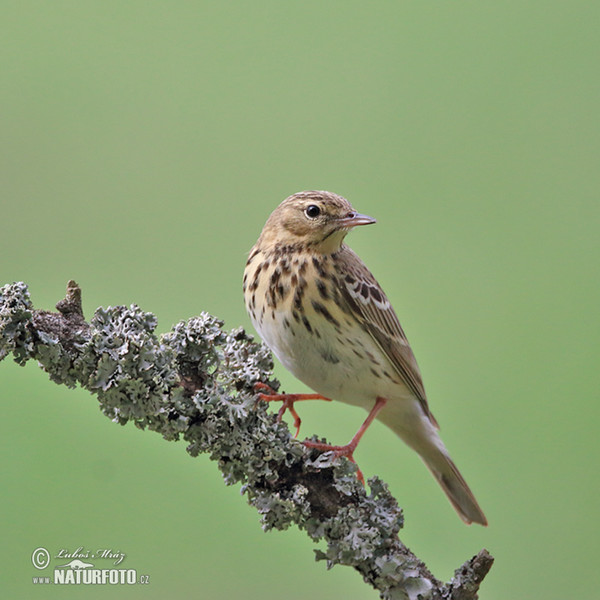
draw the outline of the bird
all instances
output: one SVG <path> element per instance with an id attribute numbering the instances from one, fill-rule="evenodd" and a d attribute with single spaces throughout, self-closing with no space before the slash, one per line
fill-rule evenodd
<path id="1" fill-rule="evenodd" d="M 256 388 L 262 400 L 282 400 L 279 420 L 287 409 L 293 415 L 297 436 L 301 421 L 293 405 L 296 401 L 314 399 L 335 400 L 367 409 L 368 416 L 349 443 L 341 446 L 306 440 L 303 445 L 354 460 L 354 452 L 364 433 L 376 418 L 387 426 L 418 454 L 433 475 L 464 522 L 487 525 L 487 520 L 469 487 L 451 458 L 438 433 L 439 426 L 429 407 L 419 367 L 400 322 L 386 294 L 358 255 L 344 243 L 347 234 L 355 227 L 376 223 L 375 219 L 357 212 L 346 198 L 331 192 L 314 190 L 296 193 L 285 199 L 269 216 L 256 243 L 249 253 L 243 279 L 245 304 L 254 328 L 286 369 L 316 393 L 312 394 L 279 394 L 262 382 Z M 358 469 L 358 476 L 364 484 L 362 473 Z"/>

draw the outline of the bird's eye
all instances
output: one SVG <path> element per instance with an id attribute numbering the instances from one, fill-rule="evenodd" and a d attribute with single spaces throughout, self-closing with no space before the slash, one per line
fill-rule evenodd
<path id="1" fill-rule="evenodd" d="M 309 205 L 304 211 L 307 217 L 313 219 L 317 217 L 321 214 L 321 209 L 316 205 Z"/>

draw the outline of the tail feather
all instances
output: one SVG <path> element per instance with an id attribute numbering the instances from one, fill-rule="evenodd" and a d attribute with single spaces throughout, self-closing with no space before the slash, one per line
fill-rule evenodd
<path id="1" fill-rule="evenodd" d="M 416 402 L 389 402 L 376 417 L 389 427 L 418 453 L 442 488 L 460 517 L 466 524 L 475 523 L 487 526 L 487 519 L 467 484 L 449 455 L 437 431 L 438 427 L 436 422 L 430 418 Z"/>
<path id="2" fill-rule="evenodd" d="M 468 524 L 476 523 L 487 526 L 488 522 L 483 512 L 466 482 L 450 457 L 439 449 L 435 454 L 422 458 L 446 494 L 451 503 L 463 521 Z"/>

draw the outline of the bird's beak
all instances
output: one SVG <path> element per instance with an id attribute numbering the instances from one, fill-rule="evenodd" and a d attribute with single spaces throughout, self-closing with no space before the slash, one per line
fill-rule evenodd
<path id="1" fill-rule="evenodd" d="M 376 219 L 366 215 L 354 212 L 351 212 L 344 217 L 338 220 L 339 226 L 346 228 L 350 228 L 361 225 L 366 225 L 375 223 Z"/>

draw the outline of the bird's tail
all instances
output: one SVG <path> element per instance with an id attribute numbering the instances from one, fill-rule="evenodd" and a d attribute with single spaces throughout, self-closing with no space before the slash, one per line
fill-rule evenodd
<path id="1" fill-rule="evenodd" d="M 460 517 L 467 524 L 476 523 L 486 526 L 487 520 L 469 487 L 449 455 L 437 431 L 436 424 L 419 410 L 415 412 L 412 408 L 404 412 L 397 410 L 382 411 L 378 418 L 387 425 L 418 453 L 442 488 Z M 396 410 L 402 407 L 397 403 Z"/>
<path id="2" fill-rule="evenodd" d="M 446 494 L 451 503 L 463 521 L 468 524 L 474 523 L 478 523 L 485 526 L 488 524 L 485 516 L 469 487 L 456 466 L 446 451 L 436 448 L 432 452 L 428 452 L 426 456 L 421 455 L 423 460 Z"/>

